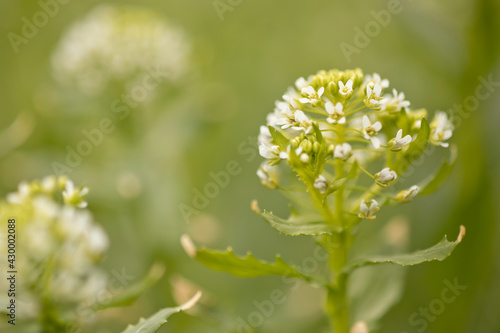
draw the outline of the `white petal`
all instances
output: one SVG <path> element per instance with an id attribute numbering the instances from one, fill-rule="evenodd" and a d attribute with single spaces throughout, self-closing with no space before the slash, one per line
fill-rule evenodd
<path id="1" fill-rule="evenodd" d="M 321 97 L 323 94 L 325 89 L 326 88 L 322 87 L 318 90 L 318 97 Z"/>
<path id="2" fill-rule="evenodd" d="M 402 138 L 402 129 L 399 129 L 396 136 L 396 140 L 398 140 Z"/>
<path id="3" fill-rule="evenodd" d="M 331 101 L 327 101 L 326 103 L 325 101 L 325 107 L 326 111 L 330 114 L 334 114 L 333 113 L 335 109 L 335 108 L 332 102 Z"/>
<path id="4" fill-rule="evenodd" d="M 297 121 L 302 122 L 308 122 L 309 120 L 309 119 L 305 114 L 303 111 L 299 110 L 295 112 L 294 116 Z"/>
<path id="5" fill-rule="evenodd" d="M 362 119 L 362 122 L 363 128 L 367 128 L 367 127 L 371 126 L 371 123 L 368 117 L 369 116 L 364 115 Z"/>

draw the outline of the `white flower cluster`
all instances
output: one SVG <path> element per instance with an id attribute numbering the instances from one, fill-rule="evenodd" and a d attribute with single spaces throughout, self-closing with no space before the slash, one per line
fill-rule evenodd
<path id="1" fill-rule="evenodd" d="M 93 10 L 83 19 L 73 24 L 64 35 L 52 57 L 52 64 L 54 76 L 64 84 L 74 85 L 78 89 L 87 94 L 98 94 L 114 81 L 123 80 L 130 82 L 141 79 L 149 68 L 153 71 L 157 68 L 161 68 L 161 72 L 168 73 L 168 80 L 176 81 L 187 71 L 190 48 L 189 44 L 183 31 L 166 23 L 161 17 L 151 11 L 123 6 L 100 5 Z"/>
<path id="2" fill-rule="evenodd" d="M 295 170 L 304 183 L 310 182 L 312 186 L 323 194 L 328 194 L 329 185 L 345 176 L 342 172 L 357 163 L 363 172 L 370 175 L 376 185 L 382 188 L 386 188 L 399 177 L 393 167 L 415 139 L 421 126 L 422 118 L 427 116 L 426 110 L 412 110 L 403 93 L 392 89 L 392 93 L 387 93 L 389 81 L 376 74 L 364 76 L 360 69 L 342 71 L 336 70 L 322 71 L 307 78 L 299 78 L 277 103 L 274 111 L 267 116 L 267 126 L 261 126 L 259 138 L 259 147 L 260 155 L 268 160 L 260 168 L 258 174 L 264 184 L 272 188 L 279 187 L 277 165 L 284 160 Z M 447 140 L 452 136 L 453 127 L 444 112 L 438 112 L 430 125 L 429 143 L 448 148 Z M 358 212 L 351 212 L 362 218 L 375 219 L 374 213 L 378 210 L 377 200 L 362 200 Z M 419 191 L 417 185 L 392 197 L 395 201 L 406 202 L 411 201 Z M 385 167 L 372 175 L 368 170 L 374 160 L 384 160 Z M 333 164 L 335 171 L 329 173 L 324 167 Z"/>
<path id="3" fill-rule="evenodd" d="M 24 182 L 20 184 L 17 192 L 9 194 L 6 201 L 0 203 L 1 218 L 5 221 L 12 218 L 16 220 L 17 248 L 15 268 L 21 278 L 18 280 L 19 300 L 36 310 L 29 314 L 34 317 L 41 311 L 58 311 L 63 308 L 69 312 L 62 315 L 76 316 L 75 306 L 96 298 L 106 287 L 107 277 L 96 265 L 103 257 L 108 247 L 108 238 L 102 227 L 95 223 L 89 211 L 84 208 L 87 204 L 82 197 L 88 192 L 87 188 L 76 188 L 73 182 L 64 177 L 49 176 L 40 181 Z M 6 228 L 1 228 L 0 233 L 0 247 L 5 248 L 7 239 Z M 6 279 L 1 279 L 0 284 L 0 291 L 6 295 L 8 287 Z M 46 309 L 49 303 L 55 308 Z"/>

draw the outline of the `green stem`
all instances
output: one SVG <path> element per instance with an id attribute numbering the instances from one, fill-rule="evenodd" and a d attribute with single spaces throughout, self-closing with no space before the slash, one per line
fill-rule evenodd
<path id="1" fill-rule="evenodd" d="M 329 238 L 329 244 L 331 280 L 331 287 L 328 293 L 328 298 L 327 311 L 329 312 L 331 323 L 335 333 L 349 333 L 349 309 L 347 299 L 347 277 L 338 273 L 346 266 L 347 262 L 350 245 L 350 231 L 346 226 L 346 220 L 344 214 L 344 188 L 342 185 L 335 193 L 335 216 L 337 223 L 345 228 L 342 232 L 333 234 Z M 345 171 L 345 162 L 339 159 L 335 161 L 335 170 L 337 179 L 344 177 Z M 339 132 L 337 145 L 344 141 L 344 132 L 343 127 Z"/>
<path id="2" fill-rule="evenodd" d="M 349 248 L 348 232 L 342 232 L 331 236 L 330 240 L 331 250 L 330 258 L 331 278 L 331 288 L 328 293 L 328 300 L 327 309 L 329 313 L 333 328 L 335 333 L 349 333 L 349 309 L 347 299 L 347 276 L 337 274 L 346 266 Z"/>

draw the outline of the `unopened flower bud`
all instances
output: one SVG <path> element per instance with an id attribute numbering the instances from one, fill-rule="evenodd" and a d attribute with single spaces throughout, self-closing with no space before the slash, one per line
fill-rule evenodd
<path id="1" fill-rule="evenodd" d="M 391 170 L 388 168 L 384 168 L 379 172 L 375 174 L 375 180 L 376 184 L 384 188 L 388 186 L 390 182 L 391 182 L 397 179 L 397 175 L 395 171 Z"/>

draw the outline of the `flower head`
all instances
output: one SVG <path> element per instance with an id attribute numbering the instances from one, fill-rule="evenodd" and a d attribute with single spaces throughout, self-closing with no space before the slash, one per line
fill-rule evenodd
<path id="1" fill-rule="evenodd" d="M 81 20 L 73 24 L 63 36 L 52 57 L 53 73 L 57 80 L 66 86 L 74 87 L 87 95 L 97 95 L 118 82 L 125 82 L 132 85 L 139 80 L 143 80 L 145 70 L 154 71 L 160 80 L 177 83 L 188 70 L 188 63 L 190 48 L 187 37 L 181 29 L 165 22 L 164 18 L 149 10 L 123 6 L 101 5 L 94 9 Z"/>
<path id="2" fill-rule="evenodd" d="M 297 79 L 276 104 L 274 111 L 267 116 L 267 126 L 262 126 L 258 141 L 260 154 L 268 160 L 257 172 L 264 185 L 276 189 L 277 180 L 271 173 L 275 165 L 280 164 L 281 181 L 288 184 L 280 189 L 295 189 L 309 193 L 318 207 L 328 206 L 320 213 L 327 219 L 338 215 L 348 219 L 355 215 L 368 219 L 375 219 L 374 213 L 379 209 L 379 204 L 373 198 L 378 195 L 390 198 L 382 203 L 396 200 L 401 203 L 410 201 L 419 190 L 416 186 L 401 192 L 395 197 L 393 193 L 383 193 L 408 167 L 408 155 L 415 151 L 411 144 L 414 138 L 418 139 L 427 114 L 425 109 L 412 110 L 403 93 L 392 89 L 392 94 L 384 94 L 385 89 L 389 88 L 389 81 L 376 74 L 365 77 L 360 69 L 341 71 L 333 69 Z M 445 114 L 437 113 L 431 125 L 430 142 L 446 147 L 445 140 L 451 136 L 452 127 Z M 372 177 L 378 186 L 370 188 L 355 186 L 357 178 Z M 344 200 L 330 200 L 329 195 L 345 195 Z M 326 197 L 318 198 L 318 190 Z M 379 170 L 380 165 L 391 166 Z M 282 179 L 291 172 L 290 179 Z M 343 201 L 343 208 L 335 207 Z M 360 179 L 360 185 L 369 179 Z M 296 204 L 300 206 L 304 203 L 299 200 Z M 336 210 L 332 215 L 327 210 Z M 341 191 L 348 186 L 349 190 Z M 290 181 L 293 185 L 288 187 Z"/>

